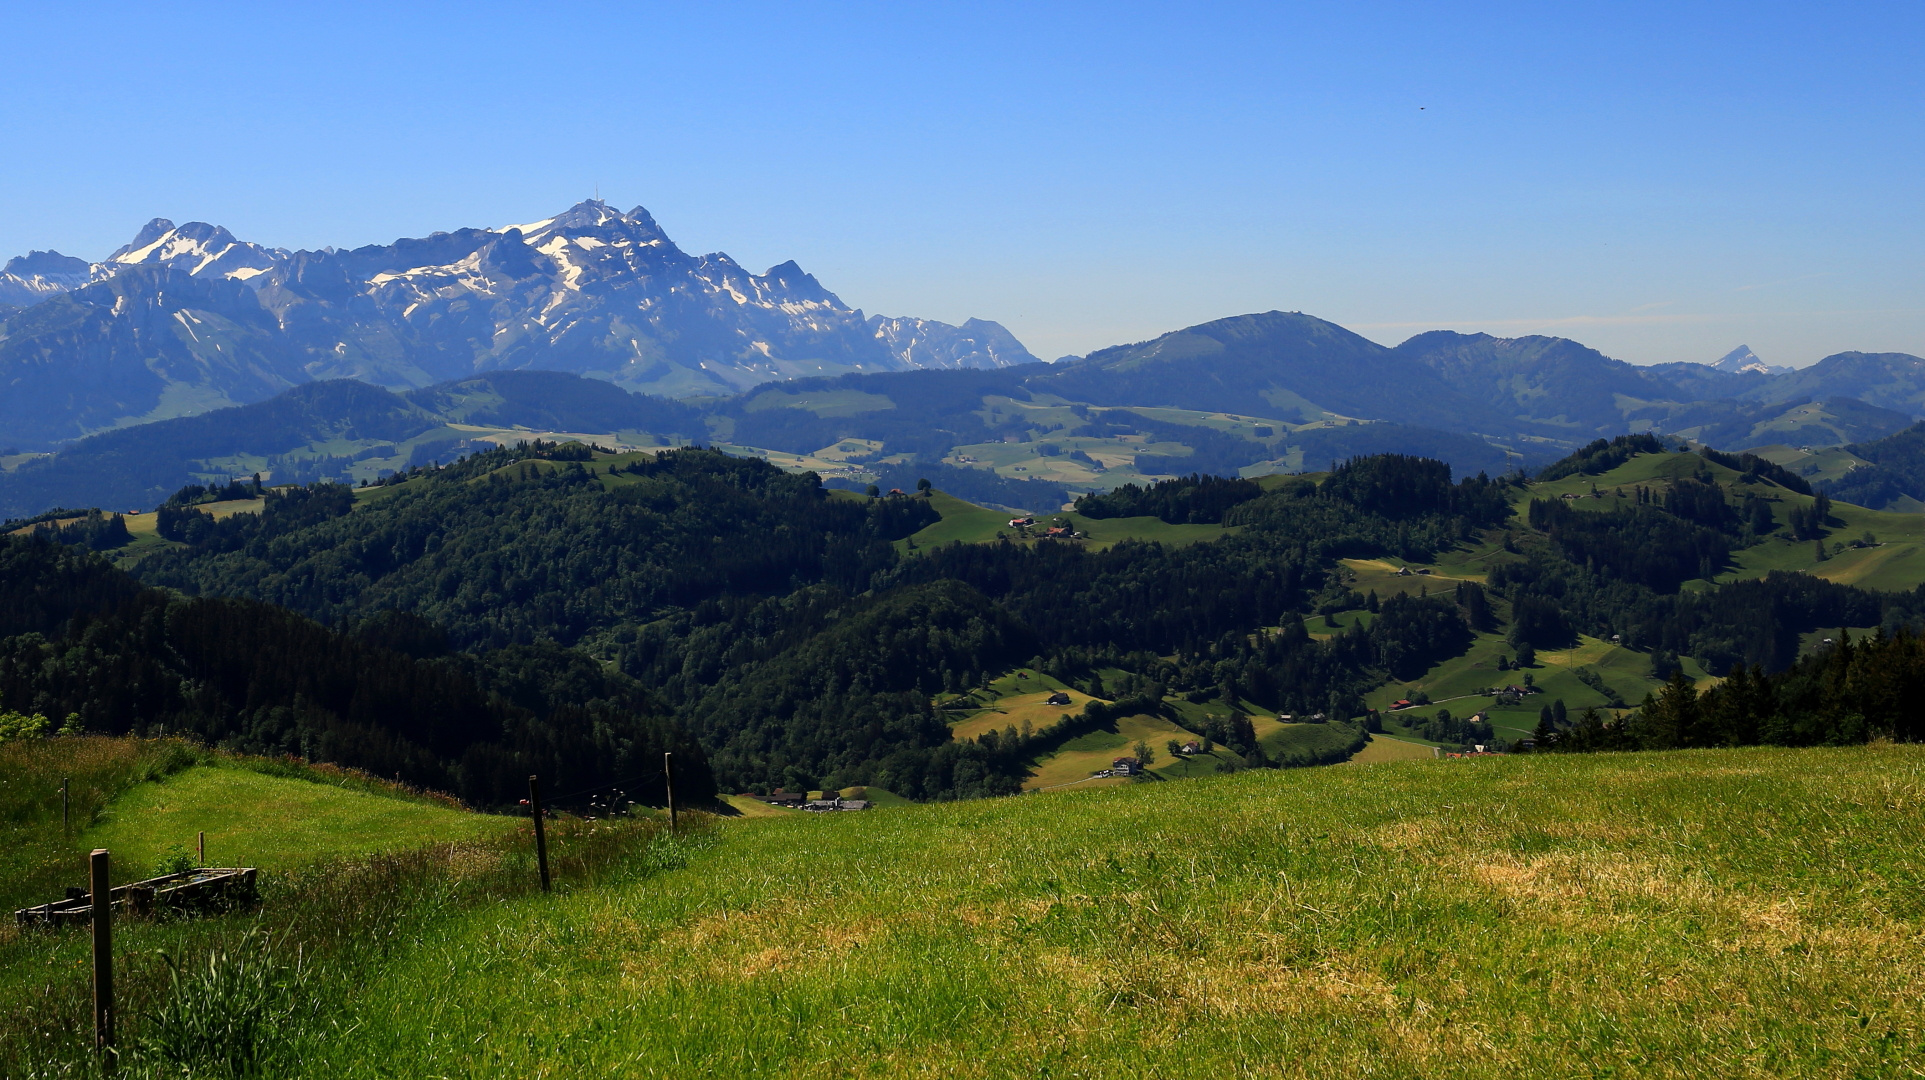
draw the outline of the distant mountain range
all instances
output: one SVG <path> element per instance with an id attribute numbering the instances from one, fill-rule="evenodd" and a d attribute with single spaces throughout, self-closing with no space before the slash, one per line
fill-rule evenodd
<path id="1" fill-rule="evenodd" d="M 1038 361 L 1004 327 L 974 318 L 957 327 L 932 320 L 870 316 L 848 306 L 792 261 L 754 275 L 723 254 L 692 256 L 681 251 L 640 206 L 625 213 L 593 199 L 540 222 L 494 228 L 472 228 L 350 250 L 290 251 L 247 243 L 215 224 L 154 220 L 100 264 L 38 250 L 12 260 L 0 272 L 0 431 L 22 449 L 46 448 L 100 430 L 265 399 L 304 382 L 345 378 L 405 390 L 489 371 L 539 368 L 596 376 L 631 390 L 682 397 L 731 394 L 763 382 L 811 375 L 927 368 L 997 367 Z"/>
<path id="2" fill-rule="evenodd" d="M 1643 430 L 1730 450 L 1782 445 L 1808 474 L 1821 463 L 1796 448 L 1869 444 L 1905 429 L 1925 413 L 1925 360 L 1901 354 L 1840 354 L 1798 371 L 1774 375 L 1690 363 L 1637 368 L 1566 339 L 1430 332 L 1388 349 L 1312 315 L 1272 312 L 1219 320 L 1072 361 L 977 369 L 861 372 L 771 382 L 738 394 L 683 400 L 631 393 L 609 381 L 566 372 L 494 371 L 398 392 L 344 379 L 293 387 L 266 402 L 103 432 L 42 458 L 0 457 L 0 517 L 26 516 L 56 505 L 143 509 L 183 484 L 257 473 L 275 483 L 324 479 L 366 480 L 518 438 L 583 436 L 631 446 L 707 443 L 816 471 L 833 485 L 902 484 L 927 475 L 964 497 L 1021 509 L 1050 510 L 1076 493 L 1194 472 L 1240 474 L 1322 469 L 1343 458 L 1383 451 L 1445 459 L 1462 473 L 1537 467 L 1594 438 Z M 271 318 L 222 325 L 225 343 L 271 332 Z M 244 284 L 182 276 L 179 289 L 245 290 Z M 128 279 L 117 274 L 87 288 L 112 290 Z M 245 263 L 225 247 L 209 255 Z"/>
<path id="3" fill-rule="evenodd" d="M 99 264 L 39 250 L 6 262 L 0 279 L 0 517 L 34 513 L 51 505 L 146 506 L 185 482 L 258 471 L 278 481 L 372 478 L 516 432 L 593 434 L 632 443 L 709 442 L 815 469 L 834 483 L 860 483 L 935 469 L 988 501 L 1037 509 L 1077 492 L 1187 472 L 1245 473 L 1322 468 L 1340 457 L 1391 450 L 1439 457 L 1466 471 L 1535 467 L 1595 438 L 1646 431 L 1726 449 L 1832 447 L 1878 441 L 1925 417 L 1925 360 L 1907 354 L 1842 352 L 1799 370 L 1771 367 L 1742 345 L 1716 362 L 1634 366 L 1567 339 L 1431 331 L 1387 347 L 1308 314 L 1275 311 L 1231 317 L 1044 365 L 998 323 L 870 316 L 845 304 L 791 261 L 753 275 L 722 254 L 686 255 L 641 207 L 624 213 L 593 199 L 529 224 L 467 229 L 350 250 L 292 251 L 246 243 L 216 225 L 155 220 Z M 1834 453 L 1820 469 L 1851 465 Z"/>

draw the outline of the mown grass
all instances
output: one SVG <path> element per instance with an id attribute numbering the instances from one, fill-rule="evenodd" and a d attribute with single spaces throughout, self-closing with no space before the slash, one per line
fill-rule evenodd
<path id="1" fill-rule="evenodd" d="M 282 1076 L 720 1076 L 741 1077 L 1052 1076 L 1900 1076 L 1924 1066 L 1925 896 L 1925 751 L 1912 746 L 1403 762 L 1343 769 L 1264 771 L 1071 794 L 735 823 L 639 873 L 549 896 L 522 894 L 418 919 L 396 911 L 385 947 L 350 980 L 321 981 L 311 1019 L 293 1033 Z"/>

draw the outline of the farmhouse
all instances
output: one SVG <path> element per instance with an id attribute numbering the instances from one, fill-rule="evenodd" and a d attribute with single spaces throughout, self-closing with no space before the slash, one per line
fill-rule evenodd
<path id="1" fill-rule="evenodd" d="M 867 800 L 849 799 L 836 797 L 831 799 L 813 800 L 805 803 L 802 808 L 809 811 L 818 812 L 858 811 L 869 809 L 871 804 Z"/>
<path id="2" fill-rule="evenodd" d="M 1068 706 L 1072 704 L 1072 700 L 1066 691 L 1058 691 L 1053 693 L 1045 700 L 1045 704 L 1052 706 Z"/>
<path id="3" fill-rule="evenodd" d="M 1129 776 L 1138 774 L 1142 769 L 1142 764 L 1137 758 L 1125 756 L 1114 759 L 1112 765 L 1113 775 Z"/>

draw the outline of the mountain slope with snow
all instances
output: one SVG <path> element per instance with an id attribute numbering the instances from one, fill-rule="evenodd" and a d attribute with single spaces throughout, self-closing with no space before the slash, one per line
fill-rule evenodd
<path id="1" fill-rule="evenodd" d="M 675 245 L 643 207 L 624 212 L 592 199 L 535 223 L 441 233 L 349 250 L 291 251 L 244 242 L 219 225 L 156 219 L 99 264 L 44 251 L 13 259 L 0 274 L 0 304 L 27 308 L 0 322 L 0 384 L 23 388 L 0 412 L 27 425 L 14 436 L 24 445 L 46 445 L 116 425 L 259 400 L 299 382 L 346 377 L 404 390 L 494 370 L 558 370 L 605 379 L 631 390 L 685 397 L 730 394 L 767 381 L 809 376 L 931 368 L 998 367 L 1037 361 L 1004 327 L 972 318 L 959 327 L 924 319 L 872 317 L 846 303 L 791 261 L 755 275 L 724 254 L 690 255 Z M 217 349 L 196 345 L 194 319 L 212 313 L 250 333 Z M 164 286 L 174 277 L 212 287 L 220 294 Z M 38 309 L 58 299 L 60 315 Z M 92 329 L 75 337 L 76 318 Z"/>

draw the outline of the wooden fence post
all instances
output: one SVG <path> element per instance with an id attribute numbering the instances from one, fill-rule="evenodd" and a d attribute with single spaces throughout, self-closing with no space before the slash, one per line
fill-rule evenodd
<path id="1" fill-rule="evenodd" d="M 531 775 L 529 779 L 530 803 L 533 818 L 541 885 L 544 891 L 550 891 L 550 877 L 545 840 L 545 830 L 538 775 Z"/>
<path id="2" fill-rule="evenodd" d="M 205 843 L 205 835 L 204 831 L 199 831 L 197 837 L 197 849 L 198 865 L 202 866 L 206 866 Z"/>
<path id="3" fill-rule="evenodd" d="M 92 908 L 94 1017 L 96 1050 L 103 1055 L 104 1063 L 110 1070 L 116 1062 L 114 1048 L 114 1000 L 112 964 L 110 855 L 107 849 L 94 849 L 90 857 L 90 887 Z"/>
<path id="4" fill-rule="evenodd" d="M 70 807 L 69 790 L 70 778 L 63 777 L 61 791 L 63 823 L 63 835 L 70 833 Z"/>
<path id="5" fill-rule="evenodd" d="M 674 792 L 673 777 L 672 753 L 664 752 L 664 770 L 666 791 L 671 833 L 676 832 L 677 820 L 677 809 Z"/>

